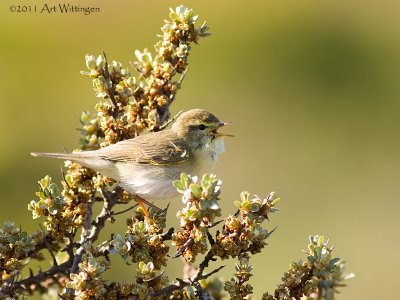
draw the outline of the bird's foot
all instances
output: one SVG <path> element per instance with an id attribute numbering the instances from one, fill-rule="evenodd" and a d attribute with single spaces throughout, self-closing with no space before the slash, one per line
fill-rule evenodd
<path id="1" fill-rule="evenodd" d="M 135 201 L 140 205 L 146 217 L 149 218 L 149 213 L 146 207 L 145 208 L 145 204 L 149 207 L 150 207 L 154 209 L 159 212 L 163 210 L 152 203 L 151 203 L 143 198 L 136 194 L 134 196 Z"/>

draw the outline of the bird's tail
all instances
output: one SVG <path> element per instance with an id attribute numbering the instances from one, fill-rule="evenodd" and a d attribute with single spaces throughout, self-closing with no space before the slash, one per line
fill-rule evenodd
<path id="1" fill-rule="evenodd" d="M 102 163 L 101 163 L 103 160 L 93 155 L 93 151 L 83 151 L 85 152 L 63 153 L 54 153 L 36 152 L 32 152 L 31 155 L 35 157 L 47 157 L 65 160 L 68 160 L 73 161 L 85 166 L 96 170 L 101 167 Z M 97 164 L 101 164 L 98 167 Z"/>
<path id="2" fill-rule="evenodd" d="M 52 153 L 36 152 L 32 152 L 31 155 L 35 157 L 47 157 L 60 159 L 67 160 L 71 160 L 76 161 L 83 158 L 81 154 L 80 156 L 80 153 Z"/>
<path id="3" fill-rule="evenodd" d="M 47 157 L 65 160 L 69 160 L 99 172 L 106 176 L 111 178 L 118 179 L 118 175 L 117 170 L 112 162 L 105 159 L 97 155 L 96 156 L 96 151 L 82 151 L 84 152 L 64 153 L 49 153 L 35 152 L 31 153 L 32 156 L 37 157 Z"/>

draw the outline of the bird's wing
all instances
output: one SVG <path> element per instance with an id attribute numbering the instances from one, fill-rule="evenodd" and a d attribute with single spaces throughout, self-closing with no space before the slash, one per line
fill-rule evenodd
<path id="1" fill-rule="evenodd" d="M 116 162 L 135 162 L 139 164 L 162 165 L 173 165 L 182 163 L 189 159 L 190 154 L 186 143 L 179 139 L 173 134 L 164 131 L 164 132 L 151 133 L 127 140 L 118 143 L 98 150 L 98 155 L 104 159 Z"/>

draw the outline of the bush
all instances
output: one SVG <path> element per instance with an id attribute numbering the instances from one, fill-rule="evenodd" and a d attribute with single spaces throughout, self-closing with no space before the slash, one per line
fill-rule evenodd
<path id="1" fill-rule="evenodd" d="M 277 212 L 278 197 L 273 192 L 262 198 L 243 192 L 235 203 L 237 211 L 221 220 L 217 220 L 222 214 L 219 206 L 221 183 L 214 175 L 205 174 L 201 179 L 184 174 L 172 184 L 182 196 L 183 208 L 176 213 L 180 221 L 180 229 L 168 228 L 166 218 L 168 209 L 158 210 L 151 207 L 146 211 L 136 205 L 117 211 L 117 207 L 129 205 L 134 198 L 113 180 L 73 162 L 67 161 L 65 165 L 66 169 L 60 187 L 48 175 L 39 181 L 38 199 L 27 204 L 33 218 L 41 220 L 40 230 L 29 235 L 11 222 L 6 222 L 0 230 L 0 252 L 1 282 L 0 299 L 17 298 L 21 295 L 46 294 L 55 294 L 64 299 L 220 299 L 229 295 L 230 299 L 251 299 L 253 287 L 247 282 L 251 276 L 252 267 L 249 263 L 251 256 L 261 252 L 274 229 L 268 230 L 266 224 L 271 214 Z M 95 105 L 96 113 L 93 117 L 87 111 L 81 115 L 82 135 L 80 150 L 93 150 L 127 139 L 134 138 L 146 130 L 153 131 L 163 130 L 172 120 L 169 110 L 186 72 L 191 45 L 209 34 L 207 25 L 196 26 L 197 18 L 191 9 L 180 6 L 170 12 L 169 17 L 162 29 L 161 39 L 155 46 L 155 56 L 147 50 L 135 52 L 137 59 L 132 64 L 138 73 L 138 77 L 132 77 L 129 70 L 116 61 L 109 62 L 104 52 L 98 56 L 86 55 L 86 64 L 88 71 L 81 72 L 92 80 L 95 93 L 101 100 Z M 332 256 L 332 249 L 323 236 L 311 236 L 305 260 L 292 263 L 273 294 L 265 293 L 261 299 L 333 299 L 336 291 L 351 275 L 344 275 L 345 261 Z M 126 263 L 137 263 L 136 281 L 130 283 L 108 282 L 103 279 L 103 272 L 111 268 L 110 255 L 120 255 Z M 113 222 L 119 214 L 132 210 L 132 217 L 127 220 L 127 231 L 123 234 L 114 233 L 108 240 L 99 241 L 99 235 L 109 221 Z M 237 260 L 233 278 L 224 282 L 219 277 L 213 277 L 224 265 L 206 272 L 210 262 L 219 260 Z M 163 269 L 169 263 L 181 255 L 186 262 L 187 275 L 173 281 L 169 280 Z M 46 251 L 52 256 L 52 265 L 49 269 L 35 273 L 31 269 L 29 276 L 23 278 L 22 274 L 34 260 L 43 262 Z M 103 207 L 95 218 L 93 206 L 98 202 Z M 197 266 L 195 261 L 199 254 L 205 254 Z M 209 230 L 214 227 L 219 228 L 214 236 Z M 171 256 L 170 247 L 176 248 Z"/>

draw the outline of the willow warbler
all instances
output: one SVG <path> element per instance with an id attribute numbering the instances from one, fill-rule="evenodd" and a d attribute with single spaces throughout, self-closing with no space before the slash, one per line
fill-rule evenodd
<path id="1" fill-rule="evenodd" d="M 172 185 L 172 181 L 179 179 L 182 172 L 196 176 L 201 176 L 204 172 L 208 172 L 218 157 L 224 150 L 223 136 L 231 136 L 217 131 L 226 124 L 204 109 L 193 109 L 180 115 L 170 129 L 143 135 L 116 143 L 98 150 L 70 153 L 30 153 L 34 156 L 42 156 L 74 161 L 115 180 L 125 189 L 149 201 L 174 197 L 178 194 L 176 190 Z"/>

